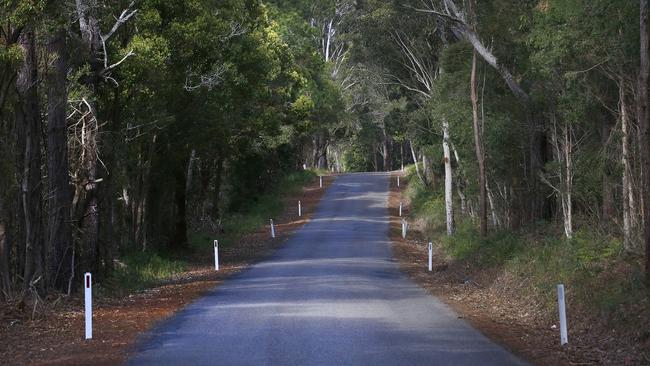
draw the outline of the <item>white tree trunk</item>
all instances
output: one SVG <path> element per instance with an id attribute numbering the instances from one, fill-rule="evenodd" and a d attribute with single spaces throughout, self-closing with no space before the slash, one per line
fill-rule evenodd
<path id="1" fill-rule="evenodd" d="M 455 232 L 453 206 L 453 173 L 451 163 L 449 141 L 450 140 L 449 133 L 449 125 L 446 119 L 443 118 L 443 149 L 444 155 L 445 177 L 445 199 L 446 219 L 447 235 L 451 235 Z"/>
<path id="2" fill-rule="evenodd" d="M 492 222 L 494 227 L 496 228 L 500 228 L 501 226 L 501 222 L 498 216 L 498 214 L 495 206 L 493 194 L 489 187 L 489 186 L 486 181 L 486 184 L 487 196 L 491 214 Z"/>
<path id="3" fill-rule="evenodd" d="M 573 234 L 572 221 L 572 192 L 573 170 L 572 162 L 573 156 L 573 147 L 570 134 L 569 127 L 565 126 L 563 130 L 564 140 L 563 146 L 566 170 L 565 175 L 565 192 L 563 205 L 565 206 L 565 234 L 567 238 L 571 239 Z"/>
<path id="4" fill-rule="evenodd" d="M 619 100 L 622 135 L 622 162 L 623 168 L 622 181 L 623 215 L 623 225 L 624 247 L 628 251 L 631 247 L 632 218 L 634 203 L 633 192 L 631 188 L 630 180 L 631 169 L 629 155 L 629 122 L 626 109 L 624 83 L 621 79 L 619 82 Z"/>
<path id="5" fill-rule="evenodd" d="M 422 175 L 419 168 L 419 164 L 418 160 L 416 156 L 415 150 L 414 150 L 412 141 L 409 141 L 410 150 L 412 155 L 416 171 L 416 173 L 418 177 L 425 186 L 427 186 L 428 185 L 426 179 Z"/>

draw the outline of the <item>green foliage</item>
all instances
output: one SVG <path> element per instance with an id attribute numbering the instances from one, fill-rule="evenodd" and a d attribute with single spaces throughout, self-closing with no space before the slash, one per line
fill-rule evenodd
<path id="1" fill-rule="evenodd" d="M 190 247 L 200 253 L 208 253 L 212 247 L 212 241 L 217 237 L 221 246 L 225 248 L 235 245 L 241 239 L 242 235 L 253 232 L 269 224 L 269 218 L 277 217 L 284 209 L 284 197 L 297 192 L 317 178 L 317 173 L 311 170 L 305 170 L 283 175 L 272 187 L 268 192 L 252 196 L 235 211 L 231 212 L 224 216 L 221 222 L 223 233 L 212 233 L 201 231 L 193 232 L 190 237 Z"/>

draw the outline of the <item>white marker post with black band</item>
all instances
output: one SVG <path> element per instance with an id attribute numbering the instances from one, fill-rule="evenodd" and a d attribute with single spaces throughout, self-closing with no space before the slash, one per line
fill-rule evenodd
<path id="1" fill-rule="evenodd" d="M 275 231 L 274 226 L 273 219 L 270 219 L 271 236 L 273 238 L 277 237 L 275 235 Z"/>
<path id="2" fill-rule="evenodd" d="M 400 187 L 400 177 L 398 174 L 397 179 L 397 187 Z"/>
<path id="3" fill-rule="evenodd" d="M 433 254 L 432 249 L 432 242 L 429 242 L 428 247 L 428 269 L 430 273 L 432 270 L 432 258 Z"/>
<path id="4" fill-rule="evenodd" d="M 92 284 L 91 273 L 87 272 L 84 276 L 85 301 L 85 339 L 92 339 Z"/>
<path id="5" fill-rule="evenodd" d="M 399 207 L 399 217 L 402 217 L 403 204 L 404 203 L 400 202 Z"/>
<path id="6" fill-rule="evenodd" d="M 298 201 L 298 216 L 300 217 L 302 216 L 301 201 Z"/>
<path id="7" fill-rule="evenodd" d="M 218 240 L 214 240 L 214 254 L 215 266 L 215 270 L 218 271 L 219 269 L 219 264 L 218 245 Z"/>

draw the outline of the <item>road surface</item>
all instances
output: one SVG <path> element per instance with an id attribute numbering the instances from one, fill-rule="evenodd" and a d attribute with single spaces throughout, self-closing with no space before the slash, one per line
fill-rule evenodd
<path id="1" fill-rule="evenodd" d="M 342 175 L 328 188 L 310 222 L 297 231 L 275 255 L 228 280 L 175 316 L 159 325 L 143 338 L 128 365 L 480 365 L 525 365 L 525 363 L 492 342 L 455 315 L 450 309 L 402 274 L 393 258 L 388 234 L 389 222 L 387 206 L 389 175 L 382 172 Z"/>

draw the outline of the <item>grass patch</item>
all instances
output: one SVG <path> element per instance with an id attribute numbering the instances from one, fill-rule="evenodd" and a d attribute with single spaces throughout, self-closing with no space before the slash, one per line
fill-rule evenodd
<path id="1" fill-rule="evenodd" d="M 181 273 L 187 269 L 187 263 L 183 261 L 169 259 L 155 253 L 147 252 L 134 252 L 123 257 L 119 263 L 111 279 L 113 286 L 121 290 L 138 290 L 158 284 L 167 279 L 177 274 Z"/>

